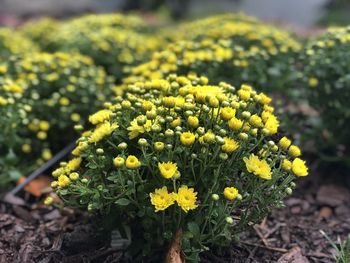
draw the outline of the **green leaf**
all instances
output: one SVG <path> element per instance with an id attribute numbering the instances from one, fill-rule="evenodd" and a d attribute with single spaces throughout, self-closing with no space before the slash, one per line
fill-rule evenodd
<path id="1" fill-rule="evenodd" d="M 126 205 L 130 204 L 130 200 L 129 200 L 125 198 L 122 198 L 118 199 L 116 202 L 115 200 L 115 204 L 117 204 L 123 206 L 128 206 Z"/>
<path id="2" fill-rule="evenodd" d="M 190 222 L 186 225 L 188 226 L 188 230 L 196 237 L 198 237 L 200 234 L 200 229 L 197 223 L 195 222 Z"/>

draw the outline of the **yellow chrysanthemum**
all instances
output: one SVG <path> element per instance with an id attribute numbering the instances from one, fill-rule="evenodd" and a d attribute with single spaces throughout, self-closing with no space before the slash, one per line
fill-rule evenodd
<path id="1" fill-rule="evenodd" d="M 283 137 L 279 140 L 278 144 L 281 148 L 285 150 L 288 149 L 288 148 L 291 144 L 291 140 L 290 140 L 286 137 L 285 136 Z"/>
<path id="2" fill-rule="evenodd" d="M 116 129 L 119 127 L 116 123 L 111 124 L 110 122 L 106 122 L 101 124 L 93 131 L 88 140 L 89 143 L 94 143 L 99 141 L 105 137 L 109 135 Z"/>
<path id="3" fill-rule="evenodd" d="M 71 181 L 70 180 L 68 176 L 64 175 L 60 175 L 58 178 L 58 186 L 61 187 L 65 187 L 69 185 Z"/>
<path id="4" fill-rule="evenodd" d="M 255 114 L 251 116 L 250 115 L 249 122 L 250 124 L 256 127 L 262 127 L 263 125 L 262 119 L 256 114 Z"/>
<path id="5" fill-rule="evenodd" d="M 271 114 L 271 115 L 267 120 L 264 126 L 269 132 L 270 135 L 273 135 L 277 133 L 279 125 L 279 121 L 278 121 L 277 117 Z"/>
<path id="6" fill-rule="evenodd" d="M 308 168 L 305 163 L 306 162 L 300 159 L 301 158 L 297 158 L 293 160 L 292 165 L 292 169 L 293 173 L 297 176 L 307 176 L 308 174 Z"/>
<path id="7" fill-rule="evenodd" d="M 237 197 L 239 193 L 237 189 L 234 187 L 226 187 L 224 190 L 224 194 L 225 198 L 229 200 L 233 200 Z"/>
<path id="8" fill-rule="evenodd" d="M 224 137 L 224 140 L 225 144 L 223 144 L 221 148 L 223 152 L 227 153 L 231 153 L 235 151 L 239 146 L 238 142 L 235 141 L 235 140 L 228 137 Z"/>
<path id="9" fill-rule="evenodd" d="M 151 202 L 155 207 L 155 212 L 157 212 L 162 211 L 166 209 L 170 206 L 173 205 L 175 200 L 174 195 L 173 193 L 168 193 L 167 187 L 165 186 L 159 189 L 155 189 L 155 191 L 154 193 L 150 193 Z"/>
<path id="10" fill-rule="evenodd" d="M 195 141 L 195 134 L 194 134 L 190 132 L 183 132 L 182 134 L 181 132 L 180 139 L 181 143 L 186 146 L 192 145 Z"/>
<path id="11" fill-rule="evenodd" d="M 243 124 L 243 122 L 235 117 L 233 117 L 233 119 L 232 117 L 228 123 L 228 125 L 231 129 L 235 130 L 238 130 L 242 128 Z"/>
<path id="12" fill-rule="evenodd" d="M 139 168 L 141 164 L 137 157 L 132 155 L 129 155 L 126 160 L 125 163 L 126 167 L 129 169 L 135 169 Z"/>
<path id="13" fill-rule="evenodd" d="M 161 174 L 164 178 L 168 179 L 172 178 L 176 174 L 178 170 L 177 169 L 177 165 L 176 163 L 168 162 L 166 163 L 162 162 L 164 163 L 158 163 L 158 167 Z"/>
<path id="14" fill-rule="evenodd" d="M 258 157 L 253 154 L 252 153 L 249 157 L 249 158 L 244 157 L 243 160 L 245 162 L 248 172 L 252 173 L 262 178 L 263 179 L 270 180 L 272 177 L 271 168 L 268 163 L 264 160 L 260 160 Z"/>
<path id="15" fill-rule="evenodd" d="M 133 139 L 139 136 L 139 134 L 143 134 L 143 133 L 151 131 L 152 124 L 151 120 L 148 120 L 148 118 L 143 126 L 142 124 L 142 126 L 137 123 L 137 119 L 135 118 L 134 120 L 130 122 L 130 126 L 126 129 L 130 132 L 128 133 L 129 139 Z"/>
<path id="16" fill-rule="evenodd" d="M 199 206 L 196 204 L 197 198 L 197 193 L 196 191 L 195 193 L 193 188 L 189 188 L 186 186 L 181 186 L 178 190 L 177 195 L 176 193 L 175 198 L 177 203 L 182 209 L 184 211 L 187 213 L 189 210 L 193 210 Z"/>
<path id="17" fill-rule="evenodd" d="M 293 157 L 299 157 L 301 155 L 301 151 L 299 147 L 294 145 L 291 145 L 288 150 L 288 153 Z"/>
<path id="18" fill-rule="evenodd" d="M 286 171 L 290 171 L 292 167 L 292 163 L 287 159 L 284 159 L 282 162 L 282 169 Z"/>
<path id="19" fill-rule="evenodd" d="M 99 123 L 101 123 L 109 119 L 112 113 L 112 111 L 106 109 L 102 109 L 104 110 L 101 110 L 92 115 L 89 116 L 89 122 L 95 125 Z"/>
<path id="20" fill-rule="evenodd" d="M 231 119 L 235 116 L 236 112 L 236 110 L 230 107 L 225 107 L 221 109 L 220 114 L 221 118 L 226 121 Z"/>
<path id="21" fill-rule="evenodd" d="M 71 159 L 67 164 L 66 167 L 69 171 L 73 171 L 77 170 L 80 166 L 82 159 L 80 158 L 75 158 Z"/>

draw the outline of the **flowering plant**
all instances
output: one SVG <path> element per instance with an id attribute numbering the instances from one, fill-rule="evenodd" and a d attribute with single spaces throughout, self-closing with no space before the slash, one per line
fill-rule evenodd
<path id="1" fill-rule="evenodd" d="M 300 159 L 301 151 L 284 136 L 278 143 L 272 140 L 277 137 L 279 122 L 273 111 L 269 97 L 253 90 L 251 86 L 243 85 L 237 89 L 223 81 L 218 85 L 210 85 L 205 77 L 171 75 L 166 79 L 162 79 L 135 83 L 127 87 L 123 95 L 117 96 L 113 103 L 106 103 L 105 107 L 88 118 L 95 128 L 83 134 L 72 153 L 75 157 L 54 171 L 53 176 L 57 179 L 52 184 L 66 205 L 82 207 L 92 212 L 101 213 L 113 220 L 122 233 L 123 225 L 130 227 L 132 244 L 129 248 L 134 257 L 164 255 L 156 250 L 164 251 L 174 237 L 181 238 L 183 252 L 187 260 L 197 262 L 199 253 L 211 246 L 223 246 L 252 222 L 257 222 L 274 206 L 280 206 L 282 198 L 291 193 L 295 176 L 306 176 L 308 172 L 305 162 Z"/>
<path id="2" fill-rule="evenodd" d="M 12 55 L 30 53 L 38 50 L 38 48 L 31 40 L 27 38 L 19 32 L 17 32 L 8 28 L 0 28 L 0 62 L 4 61 Z"/>
<path id="3" fill-rule="evenodd" d="M 155 52 L 149 61 L 132 69 L 130 74 L 123 82 L 127 84 L 134 82 L 166 77 L 169 73 L 186 74 L 193 72 L 203 74 L 210 78 L 214 84 L 224 80 L 238 86 L 241 83 L 247 83 L 262 88 L 266 87 L 270 91 L 277 91 L 289 85 L 290 81 L 296 78 L 294 67 L 296 54 L 301 48 L 300 44 L 287 33 L 270 26 L 251 22 L 224 20 L 220 24 L 214 18 L 202 20 L 203 26 L 201 28 L 201 20 L 188 24 L 194 30 L 185 30 L 186 34 L 176 42 L 169 45 L 160 52 Z M 181 31 L 181 27 L 176 32 Z"/>
<path id="4" fill-rule="evenodd" d="M 348 123 L 350 123 L 350 108 L 349 104 L 350 96 L 350 77 L 349 73 L 350 57 L 349 51 L 350 45 L 350 27 L 332 28 L 325 33 L 315 39 L 310 41 L 301 56 L 303 67 L 300 72 L 304 85 L 307 89 L 309 104 L 320 112 L 320 116 L 322 123 L 321 128 L 327 128 L 327 135 L 318 147 L 341 144 L 347 147 L 346 152 L 350 150 L 348 146 L 350 142 L 348 134 Z"/>
<path id="5" fill-rule="evenodd" d="M 148 59 L 153 51 L 158 50 L 162 44 L 163 40 L 148 33 L 150 27 L 139 17 L 130 15 L 114 14 L 108 14 L 90 15 L 83 16 L 58 23 L 52 20 L 41 20 L 24 25 L 21 31 L 27 35 L 31 35 L 33 40 L 37 41 L 44 50 L 50 52 L 56 51 L 73 52 L 77 52 L 92 58 L 95 64 L 103 66 L 107 72 L 114 75 L 118 81 L 125 74 L 129 66 L 133 66 Z"/>
<path id="6" fill-rule="evenodd" d="M 91 59 L 83 56 L 63 53 L 34 53 L 27 55 L 12 57 L 0 67 L 0 82 L 1 86 L 0 95 L 1 114 L 0 122 L 2 129 L 0 157 L 10 154 L 13 165 L 17 171 L 13 177 L 14 181 L 38 165 L 50 159 L 53 153 L 61 149 L 75 138 L 74 125 L 79 124 L 92 112 L 102 106 L 103 102 L 112 93 L 113 79 L 107 76 L 103 69 L 94 65 Z M 4 168 L 0 170 L 0 174 L 4 176 L 3 181 L 8 178 L 7 165 L 3 164 Z"/>

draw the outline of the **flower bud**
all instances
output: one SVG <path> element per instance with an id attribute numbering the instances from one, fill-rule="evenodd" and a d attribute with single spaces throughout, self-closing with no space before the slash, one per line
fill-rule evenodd
<path id="1" fill-rule="evenodd" d="M 161 126 L 157 124 L 153 124 L 151 127 L 152 131 L 155 132 L 160 132 L 161 130 Z"/>
<path id="2" fill-rule="evenodd" d="M 236 196 L 236 200 L 241 201 L 242 200 L 242 196 L 243 195 L 239 194 Z"/>
<path id="3" fill-rule="evenodd" d="M 234 219 L 233 221 L 232 217 L 226 217 L 225 219 L 226 223 L 227 223 L 231 225 L 234 223 Z"/>
<path id="4" fill-rule="evenodd" d="M 285 192 L 286 194 L 291 195 L 293 191 L 290 187 L 287 187 L 285 190 Z"/>
<path id="5" fill-rule="evenodd" d="M 270 149 L 274 152 L 277 152 L 279 148 L 277 147 L 279 146 L 275 145 Z"/>
<path id="6" fill-rule="evenodd" d="M 124 166 L 125 161 L 123 157 L 117 157 L 113 159 L 113 163 L 116 168 L 119 168 Z"/>
<path id="7" fill-rule="evenodd" d="M 127 145 L 128 147 L 127 143 L 123 142 L 119 144 L 118 144 L 117 148 L 120 150 L 124 150 L 127 149 Z"/>
<path id="8" fill-rule="evenodd" d="M 138 141 L 139 146 L 143 146 L 142 147 L 147 145 L 147 140 L 144 138 L 140 138 Z"/>
<path id="9" fill-rule="evenodd" d="M 174 135 L 174 131 L 170 129 L 167 129 L 165 132 L 165 136 L 168 137 L 173 137 Z"/>
<path id="10" fill-rule="evenodd" d="M 74 129 L 77 131 L 82 131 L 84 129 L 82 125 L 74 125 Z"/>
<path id="11" fill-rule="evenodd" d="M 239 133 L 238 135 L 239 139 L 244 140 L 248 140 L 249 137 L 248 134 L 241 132 L 243 133 Z"/>
<path id="12" fill-rule="evenodd" d="M 212 200 L 217 201 L 219 200 L 219 195 L 217 194 L 212 194 L 211 196 Z"/>
<path id="13" fill-rule="evenodd" d="M 205 128 L 203 127 L 199 127 L 197 128 L 197 132 L 199 135 L 203 135 L 205 132 Z"/>
<path id="14" fill-rule="evenodd" d="M 270 135 L 270 131 L 268 129 L 264 128 L 262 130 L 263 135 L 267 136 Z"/>
<path id="15" fill-rule="evenodd" d="M 221 136 L 225 136 L 227 133 L 228 132 L 224 129 L 220 129 L 219 132 L 219 133 Z"/>
<path id="16" fill-rule="evenodd" d="M 58 186 L 58 182 L 57 181 L 53 181 L 52 183 L 51 181 L 51 188 L 56 188 Z"/>
<path id="17" fill-rule="evenodd" d="M 100 155 L 104 154 L 104 150 L 101 148 L 97 148 L 96 151 L 97 154 Z"/>
<path id="18" fill-rule="evenodd" d="M 155 142 L 154 145 L 155 150 L 158 151 L 162 151 L 163 150 L 165 146 L 163 142 Z"/>
<path id="19" fill-rule="evenodd" d="M 193 153 L 191 155 L 192 160 L 193 159 L 197 158 L 197 154 Z"/>
<path id="20" fill-rule="evenodd" d="M 88 179 L 84 178 L 80 180 L 82 181 L 80 182 L 84 183 L 88 183 Z"/>
<path id="21" fill-rule="evenodd" d="M 251 115 L 251 113 L 247 111 L 243 111 L 242 113 L 242 117 L 246 119 L 249 119 Z"/>
<path id="22" fill-rule="evenodd" d="M 167 150 L 171 150 L 173 148 L 172 144 L 167 144 L 166 147 Z"/>
<path id="23" fill-rule="evenodd" d="M 252 129 L 250 129 L 249 132 L 252 136 L 257 136 L 258 132 L 258 129 L 256 128 Z"/>
<path id="24" fill-rule="evenodd" d="M 217 135 L 216 137 L 215 135 L 215 139 L 217 143 L 221 145 L 225 144 L 225 143 L 224 139 L 220 136 Z"/>
<path id="25" fill-rule="evenodd" d="M 70 174 L 69 177 L 72 181 L 75 181 L 79 179 L 79 174 L 76 172 L 74 172 Z"/>
<path id="26" fill-rule="evenodd" d="M 143 126 L 146 122 L 147 120 L 146 116 L 142 115 L 138 116 L 136 119 L 137 123 L 139 126 Z"/>
<path id="27" fill-rule="evenodd" d="M 226 153 L 220 153 L 219 156 L 220 159 L 223 160 L 227 160 L 228 158 L 228 154 Z"/>
<path id="28" fill-rule="evenodd" d="M 152 111 L 147 111 L 146 113 L 146 117 L 151 120 L 155 119 L 157 115 L 157 112 L 154 110 L 150 110 Z"/>

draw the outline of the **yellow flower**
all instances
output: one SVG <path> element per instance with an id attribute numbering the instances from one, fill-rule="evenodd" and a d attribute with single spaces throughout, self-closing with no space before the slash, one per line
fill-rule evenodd
<path id="1" fill-rule="evenodd" d="M 37 138 L 41 140 L 45 140 L 47 137 L 47 133 L 43 131 L 41 131 L 37 133 Z"/>
<path id="2" fill-rule="evenodd" d="M 58 186 L 60 187 L 64 187 L 69 185 L 71 181 L 70 180 L 68 176 L 64 175 L 60 175 L 58 178 Z"/>
<path id="3" fill-rule="evenodd" d="M 149 120 L 147 119 L 145 124 L 141 126 L 137 124 L 137 118 L 134 119 L 134 120 L 130 122 L 130 126 L 126 129 L 130 132 L 128 133 L 129 139 L 133 139 L 139 136 L 139 134 L 143 134 L 143 133 L 151 131 L 152 124 L 151 120 Z"/>
<path id="4" fill-rule="evenodd" d="M 205 142 L 206 143 L 213 143 L 215 140 L 215 134 L 210 130 L 207 132 L 202 136 L 201 135 L 200 141 L 201 143 Z"/>
<path id="5" fill-rule="evenodd" d="M 294 145 L 291 145 L 288 150 L 288 153 L 293 157 L 299 157 L 301 154 L 301 152 L 300 148 Z"/>
<path id="6" fill-rule="evenodd" d="M 291 144 L 291 140 L 290 140 L 286 137 L 285 136 L 280 139 L 278 144 L 282 149 L 287 150 L 288 148 Z"/>
<path id="7" fill-rule="evenodd" d="M 310 87 L 316 87 L 318 84 L 319 83 L 317 78 L 313 77 L 311 77 L 310 79 L 309 77 L 308 83 Z"/>
<path id="8" fill-rule="evenodd" d="M 224 190 L 224 195 L 226 199 L 230 200 L 234 200 L 237 196 L 239 194 L 238 190 L 234 187 L 226 187 Z"/>
<path id="9" fill-rule="evenodd" d="M 142 103 L 142 107 L 145 111 L 149 111 L 152 110 L 152 109 L 154 105 L 152 102 L 144 100 Z"/>
<path id="10" fill-rule="evenodd" d="M 193 128 L 197 128 L 199 124 L 199 121 L 197 117 L 193 116 L 189 116 L 187 121 L 188 121 L 189 126 L 191 126 Z"/>
<path id="11" fill-rule="evenodd" d="M 170 206 L 174 204 L 175 199 L 174 198 L 174 194 L 172 193 L 168 193 L 167 187 L 165 186 L 159 189 L 155 189 L 155 191 L 154 193 L 150 193 L 151 202 L 155 207 L 155 212 L 157 212 L 162 211 L 166 209 Z"/>
<path id="12" fill-rule="evenodd" d="M 170 162 L 164 163 L 158 163 L 158 167 L 161 174 L 164 178 L 169 179 L 173 177 L 177 172 L 177 164 L 175 163 Z"/>
<path id="13" fill-rule="evenodd" d="M 171 122 L 171 127 L 176 128 L 176 127 L 181 125 L 181 118 L 179 117 L 177 118 Z"/>
<path id="14" fill-rule="evenodd" d="M 242 89 L 239 89 L 241 90 L 237 90 L 239 91 L 237 92 L 241 100 L 242 99 L 244 101 L 248 101 L 250 97 L 250 91 Z"/>
<path id="15" fill-rule="evenodd" d="M 261 93 L 259 94 L 260 98 L 259 102 L 264 105 L 266 105 L 270 103 L 272 99 L 270 97 L 263 93 Z"/>
<path id="16" fill-rule="evenodd" d="M 112 113 L 112 111 L 105 109 L 104 109 L 97 112 L 92 115 L 89 116 L 89 122 L 95 125 L 99 123 L 101 123 L 109 119 Z"/>
<path id="17" fill-rule="evenodd" d="M 111 124 L 110 122 L 106 122 L 101 124 L 93 131 L 88 140 L 89 143 L 94 143 L 99 141 L 105 137 L 109 135 L 116 129 L 119 127 L 117 123 Z"/>
<path id="18" fill-rule="evenodd" d="M 308 168 L 305 163 L 305 161 L 304 161 L 299 158 L 295 158 L 292 163 L 292 169 L 293 173 L 297 176 L 307 176 L 308 174 Z"/>
<path id="19" fill-rule="evenodd" d="M 7 105 L 8 102 L 7 99 L 3 98 L 5 97 L 0 96 L 0 106 L 3 106 Z"/>
<path id="20" fill-rule="evenodd" d="M 181 143 L 186 146 L 192 145 L 195 141 L 195 135 L 193 133 L 189 132 L 183 132 L 182 134 L 181 132 L 180 139 Z"/>
<path id="21" fill-rule="evenodd" d="M 82 159 L 80 158 L 75 158 L 71 159 L 67 164 L 66 167 L 69 171 L 73 171 L 77 170 L 80 166 Z"/>
<path id="22" fill-rule="evenodd" d="M 248 172 L 252 173 L 262 178 L 263 179 L 270 180 L 272 177 L 271 168 L 268 163 L 264 160 L 260 160 L 258 157 L 253 154 L 252 153 L 249 157 L 249 158 L 244 157 L 243 160 L 245 162 Z"/>
<path id="23" fill-rule="evenodd" d="M 243 122 L 235 117 L 234 117 L 228 122 L 228 126 L 232 129 L 234 130 L 238 130 L 242 128 L 243 124 Z"/>
<path id="24" fill-rule="evenodd" d="M 235 151 L 239 146 L 239 145 L 235 140 L 228 137 L 224 137 L 224 140 L 225 144 L 223 144 L 221 148 L 223 152 L 227 153 L 231 153 Z"/>
<path id="25" fill-rule="evenodd" d="M 275 117 L 277 116 L 271 115 L 267 120 L 264 126 L 269 132 L 270 135 L 273 135 L 277 133 L 279 125 L 279 122 L 277 118 Z"/>
<path id="26" fill-rule="evenodd" d="M 249 119 L 249 123 L 254 126 L 257 127 L 262 127 L 263 125 L 262 119 L 256 114 L 252 115 Z"/>
<path id="27" fill-rule="evenodd" d="M 155 142 L 154 145 L 155 150 L 158 151 L 162 151 L 163 150 L 165 146 L 163 142 Z"/>
<path id="28" fill-rule="evenodd" d="M 178 190 L 177 195 L 176 193 L 175 198 L 177 203 L 182 209 L 184 211 L 187 213 L 189 210 L 193 210 L 199 206 L 196 204 L 197 198 L 197 193 L 196 191 L 195 193 L 193 188 L 189 188 L 186 186 L 181 186 Z"/>
<path id="29" fill-rule="evenodd" d="M 40 121 L 39 124 L 39 128 L 44 131 L 45 131 L 49 130 L 50 126 L 50 123 L 47 121 Z"/>
<path id="30" fill-rule="evenodd" d="M 132 155 L 129 155 L 126 160 L 125 164 L 128 169 L 135 169 L 139 168 L 141 164 L 137 157 Z"/>
<path id="31" fill-rule="evenodd" d="M 292 167 L 292 163 L 287 159 L 284 159 L 282 163 L 282 169 L 286 171 L 290 171 Z"/>
<path id="32" fill-rule="evenodd" d="M 119 168 L 123 166 L 124 166 L 125 161 L 123 157 L 117 157 L 113 159 L 113 163 L 115 167 Z"/>
<path id="33" fill-rule="evenodd" d="M 232 119 L 235 115 L 236 114 L 236 110 L 230 107 L 225 107 L 221 109 L 220 114 L 220 115 L 222 119 L 227 121 L 228 120 Z"/>
<path id="34" fill-rule="evenodd" d="M 163 100 L 163 105 L 168 108 L 173 108 L 175 105 L 176 101 L 174 97 L 170 96 L 168 97 L 164 97 Z"/>

